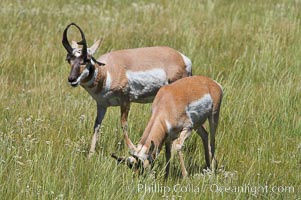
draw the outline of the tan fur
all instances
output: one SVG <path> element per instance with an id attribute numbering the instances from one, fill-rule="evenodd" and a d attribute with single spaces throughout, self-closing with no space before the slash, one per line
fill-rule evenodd
<path id="1" fill-rule="evenodd" d="M 177 51 L 168 47 L 146 47 L 144 48 L 130 49 L 113 51 L 103 55 L 96 60 L 103 65 L 95 64 L 93 67 L 94 72 L 89 74 L 86 78 L 80 81 L 80 85 L 84 87 L 87 91 L 97 102 L 97 104 L 102 106 L 102 112 L 105 112 L 106 108 L 110 106 L 121 106 L 121 122 L 124 135 L 127 135 L 127 118 L 131 102 L 146 103 L 151 102 L 159 88 L 159 87 L 146 96 L 140 97 L 136 99 L 131 99 L 129 92 L 130 92 L 129 83 L 126 75 L 127 71 L 136 72 L 143 72 L 154 69 L 163 69 L 167 78 L 166 83 L 171 83 L 181 78 L 189 76 L 191 72 L 187 71 L 183 56 Z M 98 132 L 99 131 L 95 131 L 98 124 L 101 124 L 102 119 L 98 113 L 97 119 L 94 125 L 94 133 L 90 151 L 92 155 L 95 151 L 95 144 Z M 72 68 L 83 62 L 81 56 L 75 56 L 74 60 L 71 61 Z M 98 40 L 93 46 L 89 48 L 88 52 L 92 53 L 90 56 L 96 51 L 100 43 Z M 80 66 L 80 74 L 84 71 L 85 67 Z M 94 77 L 94 73 L 97 68 L 98 72 L 96 78 Z M 94 83 L 85 84 L 88 82 L 95 78 Z M 73 42 L 74 48 L 78 48 L 75 42 Z M 106 81 L 108 80 L 110 88 L 108 88 Z M 81 49 L 78 49 L 74 52 L 81 52 Z M 111 76 L 107 78 L 107 72 Z"/>
<path id="2" fill-rule="evenodd" d="M 121 124 L 127 144 L 133 147 L 134 145 L 128 140 L 127 129 L 127 119 L 131 102 L 144 103 L 148 103 L 152 101 L 160 87 L 173 82 L 184 77 L 191 76 L 191 60 L 179 52 L 169 47 L 149 47 L 114 51 L 104 54 L 96 60 L 94 56 L 103 39 L 97 40 L 89 49 L 88 47 L 85 35 L 80 27 L 74 23 L 70 23 L 64 30 L 62 40 L 62 44 L 67 51 L 66 61 L 70 64 L 71 70 L 67 80 L 71 86 L 76 87 L 80 85 L 95 99 L 97 106 L 97 115 L 94 124 L 94 129 L 89 156 L 94 155 L 97 138 L 100 126 L 105 115 L 108 107 L 113 106 L 120 106 L 121 112 Z M 73 41 L 71 46 L 67 36 L 68 30 L 71 26 L 75 26 L 81 33 L 82 40 L 78 42 Z M 78 47 L 82 44 L 82 48 Z"/>
<path id="3" fill-rule="evenodd" d="M 207 77 L 201 76 L 192 76 L 177 81 L 169 85 L 163 86 L 159 91 L 154 101 L 152 107 L 152 111 L 153 109 L 151 120 L 148 125 L 139 143 L 140 144 L 148 144 L 149 147 L 151 138 L 159 138 L 155 136 L 161 134 L 157 132 L 157 128 L 153 128 L 154 121 L 160 121 L 159 125 L 163 124 L 165 135 L 167 131 L 164 120 L 168 120 L 175 129 L 177 131 L 184 129 L 185 122 L 188 120 L 185 110 L 186 106 L 190 103 L 200 98 L 205 94 L 209 93 L 212 97 L 214 106 L 213 108 L 213 112 L 218 112 L 219 106 L 221 104 L 222 94 L 222 90 L 218 84 L 214 81 Z"/>
<path id="4" fill-rule="evenodd" d="M 156 68 L 161 68 L 166 71 L 169 82 L 173 82 L 181 78 L 188 76 L 185 67 L 186 67 L 182 57 L 178 52 L 171 48 L 167 47 L 147 47 L 143 48 L 131 49 L 114 51 L 103 55 L 98 59 L 100 62 L 105 64 L 105 66 L 113 78 L 112 88 L 117 88 L 124 87 L 127 82 L 125 74 L 126 70 L 139 71 L 144 71 Z"/>
<path id="5" fill-rule="evenodd" d="M 179 157 L 183 176 L 187 176 L 187 172 L 184 166 L 183 155 L 181 151 L 185 139 L 190 136 L 192 129 L 198 130 L 196 131 L 203 139 L 207 167 L 210 167 L 209 152 L 214 160 L 214 136 L 218 121 L 218 116 L 223 94 L 221 86 L 211 79 L 203 76 L 194 76 L 181 79 L 169 85 L 162 86 L 153 102 L 152 109 L 152 116 L 138 144 L 138 147 L 146 149 L 150 148 L 151 140 L 157 146 L 159 151 L 164 144 L 169 145 L 175 140 L 175 145 L 176 149 L 179 153 Z M 186 111 L 187 106 L 193 102 L 199 100 L 207 94 L 209 94 L 212 100 L 212 109 L 207 113 L 202 113 L 205 118 L 191 126 L 191 121 Z M 209 119 L 211 131 L 210 144 L 208 144 L 207 133 L 202 124 L 207 120 Z M 166 122 L 167 120 L 170 124 L 171 131 L 169 131 Z M 170 156 L 169 150 L 166 151 L 167 157 L 167 161 Z M 141 154 L 139 149 L 135 154 L 137 155 Z M 153 152 L 153 157 L 155 158 L 157 152 Z M 168 176 L 168 166 L 165 172 L 167 172 L 166 177 Z M 168 145 L 166 149 L 170 149 Z M 210 153 L 210 148 L 213 148 Z"/>

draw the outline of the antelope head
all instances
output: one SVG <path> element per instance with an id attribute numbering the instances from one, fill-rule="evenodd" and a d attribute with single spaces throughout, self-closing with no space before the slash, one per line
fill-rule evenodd
<path id="1" fill-rule="evenodd" d="M 156 157 L 154 153 L 155 151 L 155 145 L 153 141 L 152 141 L 147 153 L 147 148 L 146 150 L 144 145 L 140 150 L 135 146 L 133 144 L 127 136 L 126 137 L 126 142 L 129 148 L 129 152 L 130 156 L 126 158 L 124 157 L 118 157 L 115 153 L 111 154 L 111 156 L 115 159 L 116 159 L 118 164 L 125 164 L 131 169 L 135 171 L 136 173 L 141 174 L 147 169 L 153 167 L 155 157 Z"/>
<path id="2" fill-rule="evenodd" d="M 87 42 L 84 34 L 82 30 L 79 26 L 74 23 L 70 23 L 65 29 L 63 33 L 62 42 L 63 45 L 67 51 L 67 55 L 66 59 L 70 65 L 71 66 L 71 70 L 68 78 L 68 82 L 72 85 L 71 86 L 75 87 L 79 85 L 80 81 L 88 77 L 90 73 L 94 70 L 95 66 L 95 63 L 102 65 L 104 64 L 98 62 L 93 56 L 93 55 L 99 47 L 101 43 L 102 39 L 97 41 L 89 48 L 87 46 Z M 67 32 L 68 30 L 72 25 L 76 27 L 80 32 L 82 40 L 79 42 L 72 41 L 72 45 L 70 45 L 70 44 L 67 37 Z M 82 48 L 79 47 L 79 45 L 82 45 Z"/>

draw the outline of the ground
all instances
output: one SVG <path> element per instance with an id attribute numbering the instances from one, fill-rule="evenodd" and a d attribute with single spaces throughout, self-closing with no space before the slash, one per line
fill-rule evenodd
<path id="1" fill-rule="evenodd" d="M 194 199 L 299 199 L 301 192 L 300 180 L 301 154 L 301 85 L 301 58 L 300 1 L 270 0 L 239 1 L 235 0 L 169 1 L 154 0 L 150 1 L 87 1 L 47 1 L 41 0 L 13 1 L 3 0 L 0 4 L 0 134 L 0 195 L 2 199 Z M 110 154 L 114 152 L 127 156 L 127 149 L 119 147 L 118 143 L 122 138 L 119 116 L 119 107 L 109 108 L 101 128 L 101 134 L 97 147 L 97 154 L 89 161 L 87 157 L 96 111 L 95 101 L 81 88 L 73 88 L 68 85 L 67 80 L 70 68 L 65 60 L 66 52 L 61 43 L 62 32 L 69 22 L 76 22 L 84 30 L 89 45 L 101 37 L 105 38 L 97 56 L 112 50 L 148 46 L 171 46 L 192 59 L 194 75 L 206 75 L 218 81 L 225 88 L 216 142 L 216 154 L 219 165 L 216 175 L 211 172 L 202 173 L 202 167 L 205 163 L 201 139 L 195 133 L 186 143 L 184 153 L 189 175 L 188 179 L 182 180 L 178 158 L 174 157 L 171 162 L 171 173 L 168 181 L 164 183 L 164 152 L 161 153 L 156 161 L 154 171 L 140 177 L 134 176 L 131 171 L 124 166 L 117 166 Z M 138 141 L 150 116 L 150 104 L 133 104 L 129 119 L 129 134 L 133 141 Z M 79 40 L 79 35 L 74 29 L 69 38 Z"/>

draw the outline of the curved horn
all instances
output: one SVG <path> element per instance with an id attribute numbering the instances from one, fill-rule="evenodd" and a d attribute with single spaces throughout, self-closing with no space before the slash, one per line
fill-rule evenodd
<path id="1" fill-rule="evenodd" d="M 82 39 L 79 43 L 78 41 L 77 44 L 82 45 L 83 45 L 82 50 L 82 54 L 84 58 L 84 61 L 87 57 L 87 44 L 85 36 L 82 30 L 78 25 L 74 23 L 70 23 L 65 29 L 63 33 L 62 43 L 67 51 L 67 52 L 71 54 L 73 50 L 73 49 L 68 41 L 67 34 L 67 32 L 70 26 L 75 25 L 73 26 L 77 27 L 81 34 Z"/>
<path id="2" fill-rule="evenodd" d="M 84 61 L 87 57 L 87 44 L 85 36 L 82 30 L 79 26 L 74 23 L 70 23 L 75 26 L 76 26 L 79 30 L 81 34 L 82 39 L 79 43 L 78 41 L 77 44 L 82 45 L 83 45 L 82 50 L 82 54 L 84 58 Z"/>
<path id="3" fill-rule="evenodd" d="M 67 32 L 70 26 L 74 24 L 75 23 L 72 23 L 68 25 L 65 29 L 63 33 L 62 42 L 63 46 L 64 46 L 68 53 L 68 54 L 72 54 L 73 49 L 68 41 L 67 34 Z"/>

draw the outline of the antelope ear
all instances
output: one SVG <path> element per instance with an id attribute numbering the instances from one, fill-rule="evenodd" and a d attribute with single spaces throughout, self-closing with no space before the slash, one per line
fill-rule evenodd
<path id="1" fill-rule="evenodd" d="M 153 155 L 152 155 L 155 150 L 155 145 L 153 141 L 151 141 L 151 145 L 148 152 L 147 159 L 144 164 L 144 167 L 146 167 L 150 165 L 151 165 L 151 168 L 153 168 L 154 164 L 154 160 Z M 156 154 L 155 158 L 157 156 Z"/>
<path id="2" fill-rule="evenodd" d="M 77 42 L 74 41 L 73 40 L 71 45 L 73 49 L 74 49 L 78 48 L 78 46 Z"/>
<path id="3" fill-rule="evenodd" d="M 96 52 L 103 40 L 102 37 L 101 39 L 96 41 L 89 49 L 88 47 L 88 54 L 91 56 Z"/>
<path id="4" fill-rule="evenodd" d="M 125 158 L 121 157 L 118 157 L 114 152 L 113 154 L 112 152 L 111 157 L 117 160 L 117 164 L 120 164 L 125 163 Z"/>
<path id="5" fill-rule="evenodd" d="M 148 155 L 151 156 L 155 148 L 155 145 L 153 141 L 151 141 L 151 145 L 148 152 Z"/>

